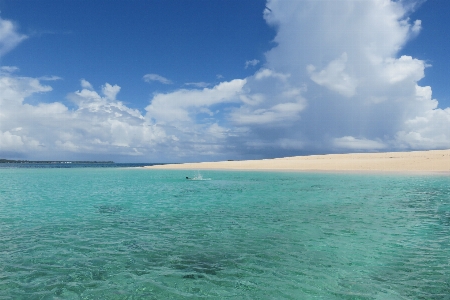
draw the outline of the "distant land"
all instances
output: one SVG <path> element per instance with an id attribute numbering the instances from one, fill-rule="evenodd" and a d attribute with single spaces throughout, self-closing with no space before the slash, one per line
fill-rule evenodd
<path id="1" fill-rule="evenodd" d="M 112 164 L 115 162 L 111 161 L 54 161 L 50 160 L 46 161 L 40 161 L 20 160 L 0 159 L 0 163 L 10 163 L 31 164 L 37 164 L 35 163 L 44 164 L 72 164 L 70 163 L 79 164 Z"/>

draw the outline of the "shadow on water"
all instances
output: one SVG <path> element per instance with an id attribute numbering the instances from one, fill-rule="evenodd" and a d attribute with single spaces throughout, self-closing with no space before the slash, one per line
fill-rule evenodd
<path id="1" fill-rule="evenodd" d="M 115 214 L 120 212 L 123 211 L 123 207 L 116 205 L 99 205 L 101 206 L 96 206 L 97 210 L 98 213 L 105 214 Z"/>
<path id="2" fill-rule="evenodd" d="M 236 265 L 236 260 L 222 253 L 196 253 L 191 255 L 181 254 L 175 249 L 167 249 L 167 251 L 163 251 L 156 249 L 149 249 L 148 245 L 142 244 L 135 240 L 122 243 L 122 245 L 126 247 L 129 252 L 129 257 L 124 266 L 132 273 L 139 276 L 166 270 L 166 274 L 171 274 L 176 277 L 180 276 L 181 278 L 190 279 L 199 279 L 218 275 L 225 269 L 227 265 Z M 168 273 L 167 270 L 173 270 Z"/>
<path id="3" fill-rule="evenodd" d="M 198 254 L 191 256 L 184 256 L 171 262 L 170 268 L 181 271 L 188 274 L 183 275 L 183 278 L 194 279 L 199 278 L 203 278 L 207 275 L 217 275 L 223 268 L 221 265 L 220 259 L 217 257 L 209 254 Z"/>

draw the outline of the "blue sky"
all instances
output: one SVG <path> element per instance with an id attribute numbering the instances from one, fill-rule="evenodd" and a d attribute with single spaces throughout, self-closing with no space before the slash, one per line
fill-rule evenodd
<path id="1" fill-rule="evenodd" d="M 442 0 L 414 1 L 366 0 L 319 1 L 315 0 L 283 1 L 278 0 L 260 1 L 146 1 L 142 0 L 116 1 L 46 1 L 0 0 L 0 157 L 20 159 L 78 159 L 113 160 L 121 162 L 172 162 L 263 158 L 322 153 L 397 151 L 450 148 L 449 50 L 450 32 L 446 12 L 450 11 L 450 2 Z"/>
<path id="2" fill-rule="evenodd" d="M 254 68 L 245 68 L 245 61 L 254 59 L 263 60 L 265 52 L 271 48 L 275 31 L 267 25 L 262 17 L 266 1 L 111 1 L 105 0 L 87 1 L 83 0 L 67 1 L 42 0 L 38 4 L 31 1 L 2 1 L 0 5 L 2 17 L 15 21 L 19 27 L 20 32 L 30 37 L 1 60 L 2 65 L 12 65 L 20 67 L 20 74 L 35 77 L 46 75 L 54 75 L 64 79 L 52 84 L 53 91 L 45 96 L 43 101 L 64 101 L 67 93 L 78 89 L 80 79 L 85 78 L 96 88 L 107 82 L 121 86 L 121 98 L 128 102 L 131 107 L 141 109 L 147 105 L 153 92 L 164 92 L 180 88 L 186 83 L 197 82 L 218 83 L 222 80 L 247 77 L 255 72 Z M 172 85 L 150 84 L 143 81 L 142 77 L 149 73 L 158 74 L 173 81 Z M 216 78 L 220 74 L 224 78 Z"/>
<path id="3" fill-rule="evenodd" d="M 447 16 L 450 9 L 450 2 L 442 0 L 428 0 L 413 13 L 411 14 L 411 18 L 422 20 L 422 32 L 414 39 L 407 44 L 401 52 L 403 54 L 409 55 L 426 61 L 433 66 L 425 70 L 425 76 L 420 83 L 423 85 L 430 85 L 433 89 L 433 95 L 439 102 L 439 107 L 444 108 L 450 106 L 450 91 L 449 93 L 450 78 L 448 74 L 450 69 L 450 61 L 449 57 L 450 43 L 450 23 Z"/>

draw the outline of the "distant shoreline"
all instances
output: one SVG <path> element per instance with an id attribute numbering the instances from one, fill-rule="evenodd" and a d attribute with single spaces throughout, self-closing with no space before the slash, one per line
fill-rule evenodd
<path id="1" fill-rule="evenodd" d="M 242 170 L 265 171 L 292 171 L 331 172 L 370 172 L 381 173 L 385 172 L 394 173 L 425 173 L 450 174 L 450 150 L 431 150 L 427 151 L 397 152 L 375 153 L 361 153 L 339 154 L 301 156 L 256 160 L 231 161 L 207 162 L 159 165 L 143 167 L 150 169 L 167 169 L 190 170 Z"/>
<path id="2" fill-rule="evenodd" d="M 0 163 L 5 163 L 26 164 L 75 164 L 114 164 L 114 162 L 112 161 L 55 161 L 51 160 L 45 161 L 36 161 L 22 160 L 18 160 L 0 159 Z"/>

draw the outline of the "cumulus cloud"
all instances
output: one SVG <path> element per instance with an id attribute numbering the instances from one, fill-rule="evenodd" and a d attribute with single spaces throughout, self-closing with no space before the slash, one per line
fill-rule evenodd
<path id="1" fill-rule="evenodd" d="M 51 87 L 43 85 L 37 79 L 25 77 L 0 76 L 0 155 L 13 152 L 19 155 L 33 153 L 33 157 L 49 158 L 54 159 L 58 157 L 76 157 L 95 153 L 99 155 L 144 155 L 152 152 L 153 148 L 162 143 L 167 144 L 167 138 L 163 129 L 148 123 L 138 110 L 129 108 L 116 98 L 120 90 L 119 86 L 106 83 L 101 90 L 103 96 L 92 89 L 86 82 L 82 82 L 84 88 L 67 96 L 77 107 L 72 110 L 58 102 L 33 105 L 25 103 L 25 99 L 37 93 L 51 92 Z"/>
<path id="2" fill-rule="evenodd" d="M 147 117 L 155 120 L 161 123 L 170 123 L 177 122 L 192 121 L 198 109 L 209 107 L 222 103 L 238 102 L 238 96 L 241 92 L 246 80 L 237 79 L 229 82 L 223 82 L 212 88 L 206 88 L 202 90 L 191 90 L 183 89 L 167 94 L 158 94 L 153 97 L 150 105 L 146 107 Z"/>
<path id="3" fill-rule="evenodd" d="M 450 148 L 450 108 L 442 109 L 437 108 L 438 102 L 432 98 L 432 92 L 430 87 L 424 87 L 416 86 L 416 96 L 409 108 L 405 112 L 408 116 L 405 121 L 403 126 L 396 134 L 396 141 L 401 148 L 412 149 L 437 149 Z"/>
<path id="4" fill-rule="evenodd" d="M 341 151 L 392 149 L 414 149 L 428 144 L 430 148 L 441 147 L 450 147 L 450 137 L 447 129 L 449 125 L 441 127 L 431 125 L 440 115 L 440 126 L 444 125 L 446 112 L 438 109 L 436 100 L 431 99 L 431 87 L 421 87 L 418 81 L 424 77 L 424 69 L 429 66 L 423 61 L 409 56 L 398 56 L 399 51 L 408 41 L 419 33 L 421 26 L 421 20 L 410 20 L 408 16 L 417 2 L 406 3 L 402 1 L 374 0 L 366 1 L 315 1 L 311 0 L 289 1 L 270 0 L 267 4 L 268 9 L 264 12 L 266 21 L 278 29 L 275 41 L 278 45 L 266 54 L 267 68 L 291 75 L 288 81 L 292 85 L 305 84 L 308 90 L 302 94 L 307 104 L 307 108 L 301 112 L 295 126 L 300 133 L 295 136 L 304 142 L 306 148 L 321 145 L 325 148 Z M 417 127 L 418 121 L 427 119 L 429 123 L 422 123 L 420 133 Z M 426 131 L 423 126 L 432 128 Z"/>
<path id="5" fill-rule="evenodd" d="M 292 1 L 269 0 L 264 16 L 268 24 L 277 28 L 276 46 L 266 54 L 266 65 L 246 79 L 232 105 L 228 105 L 219 115 L 224 116 L 220 123 L 231 132 L 238 132 L 238 136 L 227 135 L 228 143 L 243 152 L 266 153 L 269 148 L 280 154 L 286 149 L 327 152 L 368 151 L 414 149 L 450 147 L 449 125 L 447 117 L 448 111 L 437 109 L 437 101 L 432 98 L 431 87 L 421 87 L 418 82 L 424 77 L 425 62 L 407 55 L 399 56 L 399 52 L 408 41 L 420 32 L 421 20 L 410 20 L 409 15 L 418 1 L 409 2 L 381 0 L 316 1 L 312 0 Z M 157 111 L 164 111 L 162 103 L 171 103 L 164 117 L 160 112 L 159 119 L 171 122 L 177 119 L 195 121 L 192 117 L 197 109 L 187 110 L 183 103 L 190 103 L 191 92 L 185 90 L 157 96 L 161 99 L 174 99 L 165 101 L 155 101 L 149 110 L 151 116 L 153 108 L 160 107 Z M 195 97 L 202 98 L 211 91 L 195 91 Z M 247 67 L 258 62 L 247 61 Z"/>
<path id="6" fill-rule="evenodd" d="M 47 93 L 53 89 L 43 84 L 35 78 L 13 76 L 9 74 L 0 76 L 0 156 L 8 155 L 25 156 L 31 153 L 34 159 L 47 159 L 84 158 L 96 155 L 102 159 L 106 157 L 134 157 L 138 160 L 155 161 L 180 161 L 184 159 L 192 159 L 198 155 L 213 156 L 226 152 L 226 138 L 232 133 L 230 129 L 223 127 L 212 118 L 217 113 L 214 109 L 217 104 L 236 102 L 246 80 L 236 80 L 221 83 L 212 88 L 200 90 L 181 90 L 174 94 L 156 94 L 143 115 L 138 109 L 130 108 L 117 98 L 121 88 L 117 85 L 105 83 L 98 92 L 85 80 L 81 81 L 81 89 L 69 94 L 67 98 L 76 106 L 73 110 L 61 103 L 40 103 L 36 105 L 27 104 L 25 99 L 39 93 Z M 181 104 L 177 97 L 183 98 Z"/>
<path id="7" fill-rule="evenodd" d="M 422 60 L 414 59 L 410 56 L 402 56 L 398 59 L 390 58 L 385 59 L 383 69 L 384 67 L 384 72 L 383 77 L 391 84 L 399 83 L 408 79 L 412 82 L 416 82 L 424 77 L 424 67 L 426 66 Z"/>
<path id="8" fill-rule="evenodd" d="M 151 82 L 155 81 L 159 82 L 163 84 L 170 84 L 174 83 L 170 80 L 164 77 L 157 74 L 147 74 L 143 76 L 144 81 L 147 82 Z"/>

